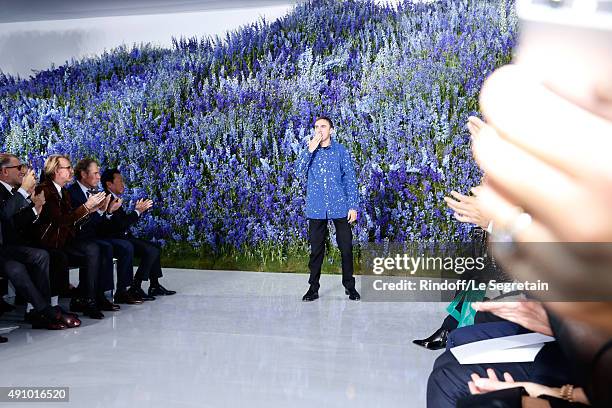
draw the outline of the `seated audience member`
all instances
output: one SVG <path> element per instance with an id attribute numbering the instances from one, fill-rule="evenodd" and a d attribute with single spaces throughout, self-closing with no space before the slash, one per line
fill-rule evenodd
<path id="1" fill-rule="evenodd" d="M 135 253 L 140 259 L 140 263 L 135 276 L 133 288 L 139 293 L 142 298 L 148 300 L 157 296 L 172 295 L 177 292 L 167 289 L 160 284 L 159 280 L 162 276 L 162 272 L 160 260 L 161 250 L 159 246 L 151 242 L 134 237 L 129 228 L 136 223 L 141 215 L 152 207 L 153 203 L 151 200 L 141 200 L 136 202 L 134 211 L 126 211 L 121 205 L 113 215 L 113 220 L 108 231 L 109 236 L 119 238 L 126 239 L 133 244 Z M 102 179 L 102 186 L 116 199 L 122 204 L 120 196 L 124 193 L 125 187 L 122 176 L 118 169 L 108 169 L 103 172 Z M 147 294 L 141 288 L 141 283 L 146 280 L 151 280 Z"/>
<path id="2" fill-rule="evenodd" d="M 47 158 L 44 167 L 45 180 L 36 188 L 37 192 L 43 192 L 46 201 L 35 227 L 35 238 L 41 247 L 64 252 L 71 264 L 86 266 L 79 273 L 79 281 L 78 296 L 71 299 L 70 306 L 71 311 L 81 312 L 93 319 L 100 319 L 104 317 L 95 299 L 103 296 L 103 292 L 98 289 L 98 279 L 102 263 L 99 245 L 92 241 L 75 239 L 78 223 L 82 222 L 93 212 L 98 210 L 104 205 L 105 193 L 94 194 L 82 205 L 73 210 L 70 195 L 64 186 L 73 178 L 73 169 L 68 156 L 60 155 L 52 155 Z"/>
<path id="3" fill-rule="evenodd" d="M 472 273 L 460 275 L 462 279 L 472 279 L 478 281 L 483 280 L 495 279 L 499 281 L 508 280 L 503 274 L 501 270 L 495 262 L 487 253 L 487 234 L 491 232 L 492 228 L 492 224 L 481 211 L 478 199 L 478 193 L 480 190 L 480 186 L 472 188 L 473 196 L 467 196 L 455 191 L 450 192 L 452 197 L 445 197 L 445 201 L 450 208 L 454 211 L 453 216 L 459 221 L 465 223 L 473 224 L 475 227 L 472 231 L 474 249 L 473 250 L 473 258 L 484 256 L 486 259 L 486 267 L 483 273 L 479 273 L 480 277 Z M 413 340 L 414 344 L 418 345 L 430 350 L 437 350 L 446 348 L 448 334 L 458 327 L 459 322 L 455 317 L 449 314 L 444 320 L 441 326 L 430 336 L 424 339 Z M 493 315 L 486 313 L 478 314 L 479 322 L 496 321 L 501 320 Z M 462 310 L 465 300 L 461 300 L 456 307 L 458 310 Z M 463 294 L 458 291 L 455 296 L 459 296 Z"/>
<path id="4" fill-rule="evenodd" d="M 14 286 L 17 293 L 29 302 L 26 309 L 26 321 L 30 322 L 34 328 L 61 329 L 68 327 L 78 327 L 80 322 L 76 315 L 67 312 L 59 307 L 55 298 L 55 307 L 50 302 L 49 267 L 49 256 L 46 251 L 28 246 L 26 238 L 31 231 L 45 203 L 44 193 L 33 195 L 36 182 L 33 171 L 26 168 L 17 157 L 11 154 L 1 153 L 0 158 L 0 250 L 2 272 Z"/>
<path id="5" fill-rule="evenodd" d="M 476 378 L 475 374 L 480 377 L 488 377 L 491 369 L 499 378 L 506 373 L 519 382 L 534 382 L 550 387 L 560 387 L 566 384 L 579 384 L 580 379 L 572 375 L 571 363 L 557 342 L 546 343 L 533 362 L 484 364 L 460 364 L 452 354 L 450 348 L 464 344 L 494 338 L 527 333 L 532 331 L 547 335 L 553 334 L 548 314 L 541 303 L 536 301 L 518 301 L 514 302 L 495 302 L 473 303 L 479 312 L 490 312 L 501 318 L 499 322 L 484 323 L 456 329 L 450 333 L 448 340 L 448 349 L 436 359 L 433 370 L 428 379 L 427 394 L 427 408 L 455 407 L 461 399 L 470 395 L 471 389 L 470 381 Z"/>
<path id="6" fill-rule="evenodd" d="M 134 246 L 127 240 L 118 238 L 104 237 L 114 212 L 119 208 L 119 204 L 108 194 L 104 205 L 96 211 L 91 213 L 87 220 L 80 225 L 76 238 L 80 240 L 92 240 L 100 246 L 106 270 L 100 276 L 100 290 L 109 291 L 113 289 L 113 258 L 117 258 L 117 281 L 114 302 L 121 304 L 142 304 L 143 300 L 139 296 L 135 296 L 127 289 L 133 285 L 133 268 Z M 92 159 L 81 159 L 75 167 L 75 182 L 67 188 L 70 194 L 72 206 L 76 208 L 86 202 L 88 197 L 99 192 L 100 175 L 98 163 Z M 118 310 L 120 307 L 107 300 L 100 303 L 101 310 Z"/>

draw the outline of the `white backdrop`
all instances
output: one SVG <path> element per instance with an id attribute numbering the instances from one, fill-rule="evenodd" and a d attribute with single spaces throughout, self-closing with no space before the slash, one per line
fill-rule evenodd
<path id="1" fill-rule="evenodd" d="M 257 21 L 261 18 L 271 21 L 288 13 L 295 6 L 296 0 L 281 4 L 264 7 L 260 6 L 220 9 L 206 11 L 132 15 L 68 19 L 12 22 L 0 24 L 0 72 L 27 78 L 35 71 L 63 64 L 67 61 L 100 54 L 123 44 L 130 45 L 144 43 L 150 43 L 166 47 L 171 47 L 173 37 L 200 37 L 208 35 L 223 35 L 226 31 L 236 29 L 243 25 Z M 400 0 L 375 0 L 379 3 L 397 4 Z"/>

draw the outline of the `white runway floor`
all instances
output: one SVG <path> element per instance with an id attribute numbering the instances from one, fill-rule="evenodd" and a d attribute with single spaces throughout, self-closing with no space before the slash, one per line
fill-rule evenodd
<path id="1" fill-rule="evenodd" d="M 306 274 L 288 274 L 164 269 L 163 285 L 180 293 L 138 306 L 123 306 L 120 312 L 107 312 L 104 320 L 83 319 L 83 326 L 73 330 L 52 331 L 21 328 L 7 335 L 9 342 L 0 345 L 0 386 L 70 386 L 70 403 L 0 404 L 4 406 L 33 407 L 206 407 L 369 407 L 424 407 L 427 376 L 438 353 L 427 351 L 412 344 L 411 339 L 428 335 L 442 322 L 445 305 L 438 303 L 377 303 L 348 301 L 338 276 L 322 275 L 320 300 L 303 304 L 301 297 L 308 287 Z M 0 326 L 14 325 L 22 314 L 3 315 Z"/>

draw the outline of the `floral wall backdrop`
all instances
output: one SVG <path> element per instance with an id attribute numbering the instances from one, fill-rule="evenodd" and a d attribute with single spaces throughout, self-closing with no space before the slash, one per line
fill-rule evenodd
<path id="1" fill-rule="evenodd" d="M 228 34 L 225 38 L 176 39 L 172 50 L 143 45 L 119 48 L 99 56 L 44 70 L 25 80 L 0 74 L 0 143 L 3 150 L 16 153 L 40 169 L 47 154 L 68 152 L 75 160 L 87 156 L 96 157 L 103 167 L 119 165 L 129 186 L 128 199 L 152 197 L 158 205 L 139 225 L 139 232 L 162 242 L 182 242 L 219 251 L 244 251 L 305 247 L 307 225 L 304 213 L 305 182 L 294 175 L 293 166 L 311 134 L 313 119 L 320 114 L 330 115 L 336 121 L 337 140 L 347 146 L 354 157 L 360 188 L 361 211 L 354 233 L 356 242 L 411 241 L 458 241 L 467 239 L 468 227 L 455 222 L 441 198 L 452 189 L 465 192 L 482 177 L 470 154 L 466 118 L 478 111 L 477 96 L 483 81 L 495 68 L 510 61 L 516 40 L 516 19 L 513 1 L 444 0 L 425 3 L 405 1 L 397 7 L 380 5 L 370 1 L 311 0 L 277 21 L 262 21 Z"/>

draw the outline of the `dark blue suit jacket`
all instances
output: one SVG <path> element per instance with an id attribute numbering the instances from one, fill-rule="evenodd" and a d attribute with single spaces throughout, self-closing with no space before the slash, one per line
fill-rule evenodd
<path id="1" fill-rule="evenodd" d="M 105 216 L 100 214 L 96 211 L 93 211 L 90 215 L 83 223 L 78 226 L 77 237 L 79 239 L 93 239 L 104 236 L 110 222 Z M 77 182 L 73 182 L 67 189 L 70 195 L 72 205 L 74 209 L 84 204 L 88 199 Z"/>

